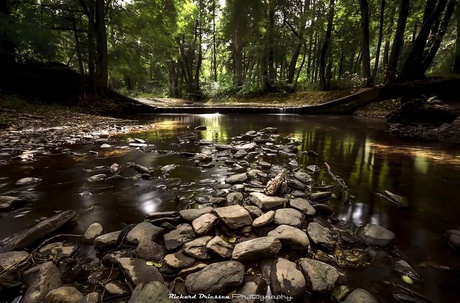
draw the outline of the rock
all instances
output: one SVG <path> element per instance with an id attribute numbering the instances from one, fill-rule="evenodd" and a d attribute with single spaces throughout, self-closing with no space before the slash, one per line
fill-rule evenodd
<path id="1" fill-rule="evenodd" d="M 194 239 L 195 238 L 195 234 L 191 225 L 189 224 L 180 224 L 175 229 L 164 235 L 164 243 L 168 251 L 174 250 L 179 248 L 185 243 Z"/>
<path id="2" fill-rule="evenodd" d="M 269 196 L 259 192 L 251 192 L 249 196 L 251 202 L 261 209 L 264 210 L 269 210 L 280 207 L 287 203 L 289 201 L 286 199 L 281 197 Z"/>
<path id="3" fill-rule="evenodd" d="M 233 150 L 241 151 L 242 150 L 247 152 L 248 151 L 254 150 L 256 146 L 256 143 L 252 142 L 250 143 L 249 143 L 241 145 L 237 145 L 233 147 Z"/>
<path id="4" fill-rule="evenodd" d="M 252 218 L 256 218 L 262 216 L 264 214 L 262 210 L 256 206 L 254 205 L 244 205 L 243 207 L 249 212 Z"/>
<path id="5" fill-rule="evenodd" d="M 118 258 L 117 262 L 121 270 L 124 275 L 132 285 L 136 286 L 142 283 L 147 283 L 151 282 L 156 281 L 163 283 L 163 277 L 160 273 L 156 267 L 147 265 L 145 261 L 140 259 L 132 258 Z"/>
<path id="6" fill-rule="evenodd" d="M 418 281 L 422 281 L 423 280 L 421 275 L 406 261 L 401 259 L 392 259 L 392 266 L 395 271 L 402 274 L 407 276 L 414 280 Z"/>
<path id="7" fill-rule="evenodd" d="M 5 211 L 7 211 L 17 207 L 25 202 L 25 200 L 21 198 L 12 196 L 0 196 L 0 212 Z"/>
<path id="8" fill-rule="evenodd" d="M 167 174 L 169 173 L 178 167 L 178 165 L 176 164 L 168 164 L 170 165 L 166 165 L 160 168 L 160 169 L 163 174 Z"/>
<path id="9" fill-rule="evenodd" d="M 83 238 L 83 242 L 92 244 L 97 237 L 103 234 L 103 228 L 101 224 L 97 223 L 94 223 L 90 225 L 85 232 Z"/>
<path id="10" fill-rule="evenodd" d="M 378 303 L 379 301 L 369 293 L 363 289 L 358 288 L 358 289 L 353 290 L 346 298 L 343 302 L 344 303 L 354 303 L 358 302 L 369 303 Z"/>
<path id="11" fill-rule="evenodd" d="M 130 294 L 130 291 L 124 285 L 119 282 L 110 282 L 104 285 L 105 290 L 111 295 L 114 296 L 126 296 Z"/>
<path id="12" fill-rule="evenodd" d="M 291 179 L 287 179 L 287 185 L 292 188 L 295 189 L 302 191 L 306 191 L 305 190 L 307 186 L 307 185 L 296 179 L 289 178 Z"/>
<path id="13" fill-rule="evenodd" d="M 206 248 L 211 251 L 215 253 L 217 255 L 223 258 L 229 258 L 232 256 L 232 252 L 234 247 L 233 245 L 223 240 L 221 237 L 216 236 L 213 238 L 207 243 Z"/>
<path id="14" fill-rule="evenodd" d="M 384 196 L 393 203 L 399 206 L 403 207 L 407 207 L 409 206 L 408 202 L 406 198 L 399 195 L 393 193 L 387 190 L 384 190 Z"/>
<path id="15" fill-rule="evenodd" d="M 193 230 L 194 230 L 196 234 L 201 235 L 208 233 L 216 223 L 218 219 L 214 214 L 210 213 L 206 213 L 197 218 L 193 220 L 192 224 Z"/>
<path id="16" fill-rule="evenodd" d="M 314 204 L 313 207 L 317 213 L 327 216 L 334 214 L 334 211 L 329 205 L 321 203 L 316 203 L 318 204 Z"/>
<path id="17" fill-rule="evenodd" d="M 296 199 L 291 199 L 289 202 L 290 206 L 302 212 L 306 215 L 308 216 L 312 216 L 316 214 L 316 210 L 314 208 L 307 199 L 299 198 L 294 198 Z"/>
<path id="18" fill-rule="evenodd" d="M 0 252 L 4 251 L 15 250 L 20 250 L 29 246 L 35 243 L 39 240 L 44 238 L 51 234 L 70 221 L 75 217 L 76 213 L 72 210 L 68 210 L 54 216 L 44 220 L 40 222 L 34 226 L 28 229 L 13 236 L 11 239 L 7 241 L 5 245 L 0 248 Z"/>
<path id="19" fill-rule="evenodd" d="M 208 128 L 204 125 L 198 125 L 200 126 L 196 126 L 194 129 L 194 130 L 199 131 L 203 131 L 207 129 Z"/>
<path id="20" fill-rule="evenodd" d="M 112 232 L 105 234 L 104 234 L 98 237 L 94 240 L 94 248 L 100 252 L 104 252 L 115 248 L 119 246 L 121 242 L 122 235 L 122 231 L 114 231 L 116 232 Z"/>
<path id="21" fill-rule="evenodd" d="M 51 262 L 47 262 L 40 265 L 34 267 L 24 272 L 24 282 L 26 286 L 26 291 L 20 303 L 33 303 L 44 302 L 46 296 L 50 291 L 59 287 L 62 285 L 61 277 L 61 273 L 57 267 Z"/>
<path id="22" fill-rule="evenodd" d="M 456 248 L 460 248 L 460 228 L 458 229 L 454 229 L 448 230 L 446 234 L 447 234 L 448 240 L 451 245 Z"/>
<path id="23" fill-rule="evenodd" d="M 273 294 L 277 295 L 281 295 L 290 296 L 294 298 L 300 298 L 305 296 L 306 290 L 306 283 L 305 278 L 300 270 L 298 270 L 295 263 L 282 258 L 278 258 L 273 264 L 273 268 L 270 277 L 270 281 L 271 287 Z"/>
<path id="24" fill-rule="evenodd" d="M 273 127 L 266 127 L 262 129 L 257 132 L 262 133 L 264 134 L 267 133 L 277 133 L 278 131 L 278 129 Z"/>
<path id="25" fill-rule="evenodd" d="M 238 183 L 242 183 L 248 179 L 248 175 L 245 173 L 240 173 L 242 174 L 238 174 L 232 175 L 226 178 L 225 181 L 226 183 L 233 184 Z"/>
<path id="26" fill-rule="evenodd" d="M 15 185 L 20 186 L 35 184 L 43 180 L 41 178 L 31 177 L 27 177 L 19 180 L 15 183 Z"/>
<path id="27" fill-rule="evenodd" d="M 315 165 L 310 165 L 306 167 L 306 170 L 310 171 L 309 172 L 314 174 L 322 170 L 321 169 L 319 166 Z"/>
<path id="28" fill-rule="evenodd" d="M 0 283 L 0 290 L 2 287 L 9 288 L 18 286 L 22 284 L 21 277 L 23 266 L 20 265 L 24 263 L 27 267 L 27 261 L 29 257 L 29 253 L 25 251 L 9 251 L 11 252 L 0 253 L 0 270 L 1 274 Z"/>
<path id="29" fill-rule="evenodd" d="M 363 227 L 362 225 L 357 231 L 357 236 L 364 242 L 370 245 L 381 247 L 386 247 L 392 244 L 392 243 L 395 238 L 395 234 L 387 229 L 383 227 L 376 224 L 367 224 Z"/>
<path id="30" fill-rule="evenodd" d="M 208 243 L 212 238 L 211 236 L 204 236 L 206 237 L 201 237 L 186 243 L 183 246 L 183 251 L 188 255 L 196 259 L 205 260 L 210 258 L 210 257 L 206 248 Z"/>
<path id="31" fill-rule="evenodd" d="M 293 226 L 299 228 L 304 224 L 305 220 L 305 215 L 299 211 L 295 209 L 291 208 L 280 208 L 282 209 L 277 209 L 275 212 L 274 223 L 278 225 L 288 225 Z"/>
<path id="32" fill-rule="evenodd" d="M 160 227 L 158 227 L 148 222 L 142 222 L 138 224 L 126 235 L 125 241 L 128 243 L 134 244 L 138 244 L 141 240 L 152 240 L 154 239 L 160 234 L 164 231 L 164 229 Z"/>
<path id="33" fill-rule="evenodd" d="M 47 294 L 45 298 L 44 303 L 76 303 L 83 298 L 83 297 L 82 293 L 72 286 L 63 286 L 52 290 Z"/>
<path id="34" fill-rule="evenodd" d="M 181 269 L 177 275 L 179 277 L 185 280 L 188 275 L 199 271 L 203 269 L 210 264 L 202 263 L 195 263 L 195 264 L 187 268 Z M 185 285 L 184 283 L 184 287 L 185 289 Z"/>
<path id="35" fill-rule="evenodd" d="M 192 266 L 195 262 L 195 261 L 192 257 L 187 256 L 182 252 L 176 252 L 178 253 L 169 254 L 165 256 L 164 260 L 167 265 L 173 268 L 184 268 Z"/>
<path id="36" fill-rule="evenodd" d="M 237 261 L 224 261 L 222 262 L 218 262 L 207 266 L 201 271 L 191 274 L 186 278 L 185 283 L 186 288 L 189 294 L 213 294 L 218 295 L 242 285 L 244 278 L 244 265 Z"/>
<path id="37" fill-rule="evenodd" d="M 301 230 L 297 228 L 287 225 L 281 225 L 266 235 L 276 238 L 281 242 L 283 246 L 286 246 L 294 250 L 307 250 L 310 243 L 307 234 Z"/>
<path id="38" fill-rule="evenodd" d="M 294 173 L 294 178 L 295 178 L 301 182 L 307 185 L 311 183 L 313 180 L 311 176 L 305 172 L 301 171 L 298 171 Z"/>
<path id="39" fill-rule="evenodd" d="M 136 257 L 145 260 L 150 260 L 159 261 L 163 259 L 165 255 L 165 251 L 163 247 L 155 242 L 149 239 L 145 238 L 140 241 L 137 246 L 133 254 Z"/>
<path id="40" fill-rule="evenodd" d="M 311 222 L 308 226 L 307 231 L 307 233 L 311 241 L 317 245 L 323 246 L 332 251 L 335 246 L 335 242 L 332 237 L 329 229 L 315 222 Z"/>
<path id="41" fill-rule="evenodd" d="M 297 261 L 299 261 L 299 265 L 306 279 L 309 290 L 315 292 L 323 292 L 332 290 L 337 284 L 343 284 L 345 281 L 345 276 L 334 267 L 323 262 L 307 258 L 302 258 Z M 353 301 L 356 302 L 366 302 L 364 301 Z"/>
<path id="42" fill-rule="evenodd" d="M 438 137 L 440 141 L 448 142 L 456 144 L 460 144 L 460 117 L 459 115 L 452 123 L 446 127 L 442 128 L 440 126 L 439 134 L 438 132 Z"/>
<path id="43" fill-rule="evenodd" d="M 282 193 L 284 184 L 286 183 L 286 177 L 284 172 L 279 172 L 275 177 L 268 181 L 266 186 L 264 190 L 264 194 L 268 196 L 274 196 L 278 194 Z"/>
<path id="44" fill-rule="evenodd" d="M 235 246 L 232 255 L 232 259 L 242 261 L 251 261 L 269 257 L 274 257 L 278 253 L 282 246 L 280 241 L 273 237 L 261 237 L 239 243 Z"/>
<path id="45" fill-rule="evenodd" d="M 92 292 L 88 294 L 85 297 L 81 299 L 76 303 L 100 303 L 101 301 L 101 295 L 97 292 Z"/>
<path id="46" fill-rule="evenodd" d="M 234 158 L 236 159 L 240 159 L 245 157 L 246 155 L 247 157 L 248 152 L 242 149 L 240 150 L 239 150 L 234 154 Z"/>
<path id="47" fill-rule="evenodd" d="M 222 144 L 216 144 L 215 146 L 216 150 L 220 151 L 225 150 L 229 150 L 233 148 L 233 146 L 232 145 Z"/>
<path id="48" fill-rule="evenodd" d="M 235 294 L 232 295 L 232 303 L 257 303 L 261 301 L 256 299 L 261 297 L 267 294 L 267 282 L 263 279 L 257 276 L 246 276 L 244 285 L 236 290 Z"/>
<path id="49" fill-rule="evenodd" d="M 330 198 L 332 194 L 331 192 L 316 192 L 314 193 L 310 193 L 309 198 L 312 201 L 319 201 L 325 199 Z"/>
<path id="50" fill-rule="evenodd" d="M 76 245 L 69 243 L 64 245 L 64 242 L 53 242 L 55 243 L 50 243 L 44 246 L 38 250 L 38 255 L 42 258 L 49 260 L 58 261 L 73 256 L 77 251 L 79 247 Z"/>
<path id="51" fill-rule="evenodd" d="M 128 303 L 144 303 L 148 302 L 169 303 L 180 303 L 180 301 L 175 299 L 171 299 L 171 293 L 162 283 L 154 281 L 149 283 L 137 285 L 132 294 L 130 299 L 129 299 Z"/>
<path id="52" fill-rule="evenodd" d="M 237 229 L 244 226 L 248 226 L 252 224 L 252 219 L 249 213 L 246 209 L 239 205 L 234 205 L 232 206 L 223 207 L 214 209 L 214 211 L 218 218 L 230 228 L 233 229 Z"/>
<path id="53" fill-rule="evenodd" d="M 343 249 L 337 245 L 334 251 L 335 259 L 336 263 L 342 268 L 354 268 L 365 267 L 370 266 L 374 258 L 371 252 L 364 250 L 356 248 L 347 249 Z"/>
<path id="54" fill-rule="evenodd" d="M 105 143 L 100 146 L 101 149 L 106 149 L 111 148 L 113 147 L 109 144 Z"/>
<path id="55" fill-rule="evenodd" d="M 88 182 L 96 182 L 105 181 L 107 179 L 107 175 L 105 174 L 98 174 L 91 176 L 88 178 L 87 179 Z"/>
<path id="56" fill-rule="evenodd" d="M 211 207 L 204 207 L 206 208 L 190 209 L 182 210 L 179 212 L 183 219 L 187 221 L 192 221 L 204 214 L 209 213 L 213 211 L 213 208 Z"/>
<path id="57" fill-rule="evenodd" d="M 275 211 L 271 210 L 257 218 L 253 221 L 252 226 L 256 228 L 259 227 L 265 226 L 270 224 L 274 221 L 275 215 Z"/>
<path id="58" fill-rule="evenodd" d="M 241 205 L 243 200 L 243 194 L 240 192 L 231 192 L 226 196 L 226 200 L 228 205 Z"/>

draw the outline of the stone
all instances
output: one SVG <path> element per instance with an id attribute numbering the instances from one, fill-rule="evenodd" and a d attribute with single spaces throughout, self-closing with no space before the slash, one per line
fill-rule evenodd
<path id="1" fill-rule="evenodd" d="M 14 184 L 18 186 L 30 185 L 35 184 L 41 181 L 42 181 L 42 179 L 34 177 L 28 177 L 20 179 Z"/>
<path id="2" fill-rule="evenodd" d="M 124 257 L 126 258 L 117 258 L 116 260 L 122 272 L 129 282 L 134 286 L 136 286 L 142 283 L 147 283 L 151 282 L 156 281 L 163 283 L 164 280 L 163 277 L 156 267 L 147 265 L 145 261 L 140 259 L 132 258 Z"/>
<path id="3" fill-rule="evenodd" d="M 254 150 L 256 146 L 256 143 L 252 142 L 250 143 L 239 145 L 234 146 L 233 149 L 239 151 L 241 150 L 248 151 Z"/>
<path id="4" fill-rule="evenodd" d="M 46 262 L 30 269 L 24 272 L 24 282 L 26 286 L 26 291 L 20 303 L 31 303 L 44 302 L 46 296 L 50 291 L 59 287 L 62 285 L 61 277 L 61 273 L 57 267 L 51 262 Z"/>
<path id="5" fill-rule="evenodd" d="M 282 295 L 289 296 L 295 298 L 301 298 L 305 296 L 306 290 L 306 283 L 305 278 L 302 272 L 298 270 L 295 263 L 290 261 L 283 258 L 278 258 L 273 263 L 273 268 L 271 272 L 270 278 L 270 282 L 272 293 L 276 295 Z"/>
<path id="6" fill-rule="evenodd" d="M 210 294 L 219 295 L 225 292 L 242 285 L 244 278 L 244 265 L 237 261 L 225 261 L 214 263 L 195 273 L 188 275 L 185 281 L 186 288 L 189 294 Z"/>
<path id="7" fill-rule="evenodd" d="M 76 253 L 78 249 L 78 245 L 70 244 L 64 244 L 64 242 L 53 242 L 55 243 L 50 243 L 42 247 L 38 250 L 38 253 L 39 257 L 44 258 L 49 260 L 58 261 L 72 256 Z"/>
<path id="8" fill-rule="evenodd" d="M 211 213 L 213 210 L 213 208 L 211 207 L 206 207 L 204 208 L 192 209 L 188 209 L 179 211 L 180 214 L 184 220 L 188 221 L 192 221 L 199 217 L 200 216 L 207 213 Z"/>
<path id="9" fill-rule="evenodd" d="M 98 182 L 105 181 L 107 179 L 107 175 L 105 174 L 98 174 L 91 176 L 88 178 L 87 179 L 88 182 Z"/>
<path id="10" fill-rule="evenodd" d="M 208 236 L 204 236 L 206 237 L 201 237 L 186 243 L 183 246 L 183 251 L 188 255 L 196 259 L 205 260 L 210 258 L 209 254 L 207 250 L 207 246 L 208 242 L 214 237 Z"/>
<path id="11" fill-rule="evenodd" d="M 240 261 L 252 261 L 264 258 L 274 257 L 278 253 L 282 246 L 280 241 L 276 238 L 267 236 L 253 239 L 236 244 L 232 253 L 232 259 Z"/>
<path id="12" fill-rule="evenodd" d="M 395 238 L 395 234 L 387 229 L 379 225 L 375 224 L 366 224 L 365 226 L 361 226 L 357 231 L 357 236 L 364 242 L 369 245 L 380 247 L 387 247 L 392 244 L 392 243 Z"/>
<path id="13" fill-rule="evenodd" d="M 185 243 L 194 239 L 195 238 L 195 234 L 193 230 L 193 227 L 189 224 L 180 224 L 175 229 L 164 235 L 164 242 L 165 246 L 168 251 L 174 250 L 179 248 Z"/>
<path id="14" fill-rule="evenodd" d="M 229 150 L 233 148 L 233 146 L 232 145 L 222 144 L 216 144 L 215 146 L 216 150 Z"/>
<path id="15" fill-rule="evenodd" d="M 194 230 L 196 234 L 201 235 L 208 233 L 216 223 L 217 223 L 218 219 L 214 214 L 210 213 L 206 213 L 197 218 L 193 220 L 192 224 L 193 230 Z"/>
<path id="16" fill-rule="evenodd" d="M 236 159 L 240 159 L 245 157 L 246 155 L 247 157 L 248 152 L 242 149 L 243 150 L 239 150 L 234 154 L 234 158 Z"/>
<path id="17" fill-rule="evenodd" d="M 446 234 L 447 234 L 448 240 L 451 245 L 456 248 L 460 248 L 460 229 L 450 229 L 452 230 L 448 230 Z"/>
<path id="18" fill-rule="evenodd" d="M 223 207 L 214 209 L 214 211 L 218 218 L 230 228 L 233 229 L 237 229 L 241 227 L 251 225 L 252 221 L 251 215 L 249 213 L 246 209 L 239 205 L 234 205 L 232 206 Z"/>
<path id="19" fill-rule="evenodd" d="M 310 203 L 307 199 L 299 198 L 294 198 L 289 201 L 290 206 L 302 212 L 306 215 L 308 216 L 312 216 L 316 214 L 316 210 L 315 209 Z"/>
<path id="20" fill-rule="evenodd" d="M 63 286 L 52 290 L 47 294 L 45 298 L 44 303 L 76 303 L 83 298 L 83 297 L 82 293 L 72 286 Z"/>
<path id="21" fill-rule="evenodd" d="M 92 244 L 97 237 L 103 234 L 103 228 L 101 224 L 99 223 L 94 223 L 90 225 L 85 232 L 82 240 L 85 244 L 86 243 Z"/>
<path id="22" fill-rule="evenodd" d="M 1 274 L 0 285 L 0 290 L 2 287 L 9 288 L 18 286 L 22 284 L 21 277 L 22 271 L 20 270 L 24 267 L 19 264 L 27 266 L 27 262 L 30 254 L 25 251 L 9 251 L 11 252 L 0 253 L 0 270 Z"/>
<path id="23" fill-rule="evenodd" d="M 302 258 L 298 260 L 301 269 L 306 279 L 309 290 L 315 292 L 324 292 L 332 290 L 336 285 L 345 283 L 345 276 L 334 267 L 330 265 L 323 262 L 307 258 Z M 364 301 L 354 301 L 357 302 L 366 302 Z"/>
<path id="24" fill-rule="evenodd" d="M 148 302 L 163 303 L 180 303 L 180 301 L 175 299 L 170 299 L 171 292 L 160 282 L 154 281 L 149 283 L 144 283 L 137 285 L 132 294 L 128 302 L 129 303 L 144 303 Z"/>
<path id="25" fill-rule="evenodd" d="M 252 218 L 256 218 L 262 216 L 264 214 L 262 210 L 256 206 L 254 205 L 244 205 L 243 207 L 249 212 Z"/>
<path id="26" fill-rule="evenodd" d="M 330 198 L 332 194 L 331 192 L 316 192 L 314 193 L 310 193 L 309 198 L 312 201 L 317 201 L 325 199 Z"/>
<path id="27" fill-rule="evenodd" d="M 302 171 L 298 171 L 294 173 L 294 178 L 298 180 L 303 183 L 308 185 L 308 184 L 312 183 L 313 179 L 312 178 L 308 173 Z"/>
<path id="28" fill-rule="evenodd" d="M 379 301 L 368 292 L 367 291 L 363 289 L 357 288 L 350 293 L 343 302 L 344 303 L 354 303 L 358 302 L 369 303 L 378 303 Z"/>
<path id="29" fill-rule="evenodd" d="M 274 196 L 278 195 L 283 192 L 283 187 L 285 187 L 286 181 L 286 177 L 284 172 L 279 172 L 275 177 L 268 181 L 264 190 L 264 194 L 268 196 Z"/>
<path id="30" fill-rule="evenodd" d="M 8 240 L 4 246 L 0 247 L 0 252 L 5 251 L 16 250 L 20 250 L 24 248 L 28 247 L 35 243 L 39 240 L 44 238 L 51 234 L 70 221 L 76 216 L 76 212 L 72 210 L 67 210 L 51 217 L 40 222 L 34 226 L 13 236 L 10 240 Z"/>
<path id="31" fill-rule="evenodd" d="M 269 232 L 267 235 L 276 238 L 281 242 L 283 246 L 289 247 L 290 249 L 304 251 L 302 250 L 307 250 L 310 243 L 307 234 L 303 231 L 297 228 L 287 225 L 279 225 L 277 228 Z"/>
<path id="32" fill-rule="evenodd" d="M 242 183 L 248 179 L 248 175 L 245 173 L 240 173 L 242 174 L 238 174 L 232 175 L 226 178 L 225 181 L 226 183 L 233 184 L 238 183 Z"/>
<path id="33" fill-rule="evenodd" d="M 259 298 L 267 294 L 267 282 L 260 277 L 256 276 L 246 276 L 245 278 L 244 285 L 236 290 L 234 295 L 232 297 L 232 303 L 257 303 L 261 301 L 256 299 Z"/>
<path id="34" fill-rule="evenodd" d="M 133 255 L 134 256 L 141 259 L 145 260 L 149 260 L 160 261 L 164 258 L 165 254 L 165 250 L 162 246 L 151 240 L 147 239 L 141 239 L 134 252 Z"/>
<path id="35" fill-rule="evenodd" d="M 243 194 L 240 192 L 232 192 L 228 194 L 227 193 L 226 200 L 227 204 L 230 205 L 241 205 L 243 201 Z"/>
<path id="36" fill-rule="evenodd" d="M 275 215 L 275 211 L 271 210 L 257 218 L 253 221 L 252 226 L 256 228 L 259 227 L 265 226 L 270 224 L 274 221 Z"/>
<path id="37" fill-rule="evenodd" d="M 177 252 L 175 253 L 166 255 L 164 259 L 165 263 L 169 266 L 173 268 L 185 268 L 191 266 L 195 263 L 195 261 L 192 257 L 187 256 L 182 252 Z"/>
<path id="38" fill-rule="evenodd" d="M 104 252 L 115 248 L 119 246 L 121 242 L 122 235 L 122 231 L 116 231 L 108 233 L 102 235 L 98 237 L 94 240 L 94 247 L 97 251 L 102 252 Z"/>
<path id="39" fill-rule="evenodd" d="M 288 179 L 287 180 L 287 185 L 292 188 L 297 190 L 304 191 L 306 189 L 307 185 L 296 179 L 290 178 Z"/>
<path id="40" fill-rule="evenodd" d="M 251 192 L 249 196 L 251 202 L 261 209 L 264 210 L 269 210 L 283 206 L 285 204 L 289 201 L 285 198 L 273 196 L 268 196 L 262 193 L 258 192 Z"/>
<path id="41" fill-rule="evenodd" d="M 122 284 L 118 282 L 110 282 L 104 285 L 105 290 L 111 295 L 114 296 L 122 296 L 129 295 L 130 293 L 130 291 Z"/>
<path id="42" fill-rule="evenodd" d="M 216 236 L 213 238 L 207 243 L 206 248 L 214 253 L 220 257 L 225 258 L 231 258 L 233 249 L 234 247 L 233 245 L 225 241 L 220 237 Z"/>
<path id="43" fill-rule="evenodd" d="M 7 211 L 17 207 L 25 202 L 24 199 L 18 197 L 10 196 L 0 196 L 0 212 L 3 211 Z"/>
<path id="44" fill-rule="evenodd" d="M 308 225 L 307 232 L 307 233 L 310 239 L 314 244 L 326 247 L 327 249 L 332 250 L 335 246 L 335 242 L 332 237 L 329 229 L 316 222 L 312 222 Z"/>
<path id="45" fill-rule="evenodd" d="M 190 267 L 181 269 L 177 275 L 179 277 L 185 280 L 188 275 L 199 271 L 203 269 L 210 264 L 202 263 L 196 263 L 191 266 Z M 185 283 L 184 286 L 185 288 Z"/>
<path id="46" fill-rule="evenodd" d="M 280 208 L 282 209 L 277 209 L 275 212 L 274 223 L 278 225 L 288 225 L 293 226 L 299 228 L 304 224 L 305 220 L 305 215 L 299 211 L 295 209 L 291 208 Z"/>
<path id="47" fill-rule="evenodd" d="M 77 303 L 100 303 L 101 301 L 101 295 L 97 292 L 91 292 L 78 301 Z"/>
<path id="48" fill-rule="evenodd" d="M 158 227 L 148 222 L 142 222 L 138 224 L 126 235 L 125 241 L 128 243 L 133 244 L 137 244 L 144 239 L 147 240 L 152 240 L 154 239 L 160 234 L 164 231 L 164 229 L 160 227 Z"/>

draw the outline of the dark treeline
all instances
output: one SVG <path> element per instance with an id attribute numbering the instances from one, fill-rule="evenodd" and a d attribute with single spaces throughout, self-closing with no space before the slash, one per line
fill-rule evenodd
<path id="1" fill-rule="evenodd" d="M 94 92 L 103 94 L 107 87 L 125 91 L 141 91 L 178 97 L 200 98 L 206 95 L 264 92 L 292 92 L 299 89 L 330 89 L 371 85 L 419 79 L 428 74 L 460 73 L 460 11 L 456 0 L 406 0 L 396 1 L 374 0 L 133 0 L 0 0 L 0 63 L 2 67 L 33 62 L 60 62 L 87 76 Z"/>

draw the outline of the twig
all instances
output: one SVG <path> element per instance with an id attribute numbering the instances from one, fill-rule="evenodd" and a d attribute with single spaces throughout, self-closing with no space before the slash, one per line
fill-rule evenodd
<path id="1" fill-rule="evenodd" d="M 325 167 L 326 165 L 328 175 L 333 179 L 341 189 L 341 199 L 343 203 L 348 203 L 350 200 L 349 188 L 343 180 L 343 179 L 333 174 L 331 170 L 330 166 L 326 161 L 325 163 Z"/>

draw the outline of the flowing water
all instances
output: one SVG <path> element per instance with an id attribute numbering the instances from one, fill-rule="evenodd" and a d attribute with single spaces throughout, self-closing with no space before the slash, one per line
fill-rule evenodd
<path id="1" fill-rule="evenodd" d="M 213 187 L 199 180 L 212 179 L 221 182 L 229 172 L 221 167 L 203 169 L 195 166 L 192 160 L 180 156 L 180 152 L 199 152 L 201 148 L 198 144 L 182 142 L 177 138 L 192 132 L 197 125 L 205 125 L 208 129 L 199 133 L 199 138 L 221 143 L 230 142 L 231 138 L 251 130 L 258 130 L 268 126 L 277 127 L 279 134 L 300 142 L 299 151 L 313 150 L 320 154 L 318 158 L 299 154 L 296 160 L 302 168 L 314 163 L 322 167 L 326 161 L 334 173 L 344 179 L 355 199 L 348 206 L 337 202 L 331 204 L 339 218 L 355 225 L 374 223 L 381 225 L 396 233 L 395 244 L 413 267 L 421 273 L 425 280 L 406 286 L 437 302 L 460 302 L 460 274 L 458 269 L 441 271 L 432 266 L 460 267 L 460 254 L 449 246 L 444 234 L 449 229 L 460 227 L 459 219 L 460 187 L 460 151 L 458 147 L 437 143 L 426 143 L 402 141 L 385 134 L 383 121 L 338 117 L 288 115 L 169 115 L 143 116 L 141 122 L 156 125 L 151 131 L 117 137 L 116 148 L 104 150 L 92 145 L 69 148 L 79 154 L 58 154 L 38 157 L 32 162 L 11 163 L 0 167 L 0 195 L 15 194 L 28 194 L 35 197 L 35 201 L 22 208 L 0 215 L 0 239 L 10 236 L 61 210 L 72 209 L 79 212 L 79 221 L 69 232 L 82 234 L 91 223 L 100 222 L 107 232 L 117 230 L 128 224 L 141 222 L 145 214 L 157 211 L 176 210 L 186 207 L 190 197 L 209 194 Z M 369 268 L 348 271 L 350 287 L 362 287 L 370 291 L 383 302 L 394 302 L 385 281 L 404 284 L 399 274 L 393 271 L 389 261 Z M 154 180 L 132 179 L 124 180 L 114 179 L 103 182 L 88 183 L 87 178 L 97 173 L 88 171 L 96 167 L 116 163 L 124 166 L 128 162 L 154 167 L 157 175 L 161 175 L 159 168 L 170 163 L 179 165 L 166 178 L 160 177 Z M 384 189 L 407 198 L 411 206 L 407 209 L 399 208 L 376 195 Z M 127 147 L 127 137 L 141 138 L 152 144 L 143 151 Z M 40 177 L 44 180 L 38 184 L 19 188 L 13 184 L 16 180 L 30 176 Z M 134 170 L 126 168 L 120 174 L 127 177 L 137 175 Z M 278 158 L 264 159 L 282 165 L 288 165 Z M 97 150 L 98 154 L 87 153 L 91 150 Z"/>

